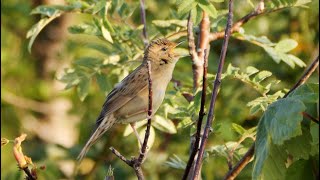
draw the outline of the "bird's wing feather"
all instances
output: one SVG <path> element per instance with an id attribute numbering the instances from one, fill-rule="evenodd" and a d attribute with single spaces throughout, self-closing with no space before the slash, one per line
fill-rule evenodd
<path id="1" fill-rule="evenodd" d="M 111 91 L 107 97 L 102 109 L 101 113 L 96 122 L 98 126 L 104 118 L 106 116 L 114 112 L 123 106 L 132 99 L 141 91 L 147 88 L 148 82 L 148 77 L 147 68 L 144 63 L 138 67 L 124 79 Z"/>

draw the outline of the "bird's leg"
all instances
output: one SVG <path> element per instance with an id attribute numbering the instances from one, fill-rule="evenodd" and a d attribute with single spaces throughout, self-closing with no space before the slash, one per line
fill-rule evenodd
<path id="1" fill-rule="evenodd" d="M 131 128 L 132 126 L 133 131 L 135 134 L 142 148 L 143 143 L 139 136 L 139 135 L 135 127 L 135 122 L 131 123 L 130 122 Z"/>

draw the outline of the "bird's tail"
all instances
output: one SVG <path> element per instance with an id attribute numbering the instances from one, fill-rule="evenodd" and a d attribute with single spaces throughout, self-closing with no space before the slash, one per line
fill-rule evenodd
<path id="1" fill-rule="evenodd" d="M 96 129 L 87 142 L 80 153 L 77 158 L 79 163 L 80 163 L 86 154 L 89 150 L 89 149 L 104 133 L 111 127 L 112 127 L 115 122 L 115 118 L 111 115 L 112 116 L 106 116 Z"/>

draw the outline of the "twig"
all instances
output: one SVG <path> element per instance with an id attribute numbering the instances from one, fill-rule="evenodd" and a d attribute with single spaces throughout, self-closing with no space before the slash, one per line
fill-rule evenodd
<path id="1" fill-rule="evenodd" d="M 140 152 L 138 158 L 133 157 L 131 160 L 126 159 L 123 155 L 112 147 L 110 149 L 117 157 L 133 168 L 135 172 L 138 179 L 139 180 L 143 180 L 145 179 L 141 168 L 141 164 L 142 164 L 145 158 L 147 146 L 147 143 L 149 138 L 151 125 L 152 107 L 152 89 L 151 68 L 151 64 L 149 60 L 147 60 L 148 78 L 148 104 L 147 121 L 148 119 L 146 131 L 142 147 Z M 141 21 L 144 25 L 143 32 L 142 37 L 143 35 L 144 44 L 146 48 L 148 44 L 148 42 L 146 27 L 146 18 L 145 11 L 144 0 L 140 0 L 140 9 Z"/>
<path id="2" fill-rule="evenodd" d="M 230 30 L 232 25 L 233 13 L 233 0 L 229 0 L 229 8 L 227 24 L 225 32 L 225 36 L 222 47 L 221 52 L 218 69 L 215 81 L 214 80 L 213 88 L 210 105 L 209 111 L 206 124 L 202 138 L 202 140 L 199 151 L 197 161 L 196 160 L 194 179 L 198 179 L 200 172 L 199 172 L 201 165 L 204 152 L 204 150 L 208 137 L 209 132 L 211 128 L 212 120 L 213 122 L 215 104 L 218 92 L 221 82 L 221 76 L 225 59 L 229 40 L 231 32 Z"/>
<path id="3" fill-rule="evenodd" d="M 319 124 L 319 119 L 316 118 L 305 112 L 302 112 L 302 115 L 307 118 L 316 123 Z"/>
<path id="4" fill-rule="evenodd" d="M 250 161 L 254 154 L 255 143 L 253 143 L 253 144 L 249 149 L 247 152 L 241 159 L 234 168 L 227 173 L 224 179 L 229 180 L 231 180 L 235 178 Z M 298 87 L 305 83 L 318 66 L 319 64 L 319 56 L 318 56 L 307 69 L 306 71 L 301 77 L 297 83 L 293 86 L 289 92 L 287 92 L 283 98 L 285 98 L 293 91 Z"/>
<path id="5" fill-rule="evenodd" d="M 108 148 L 113 152 L 111 153 L 114 153 L 117 157 L 128 165 L 131 166 L 133 166 L 133 164 L 132 160 L 129 160 L 124 157 L 121 153 L 114 148 L 112 147 Z"/>
<path id="6" fill-rule="evenodd" d="M 26 175 L 26 180 L 35 180 L 38 178 L 33 176 L 35 175 L 32 175 L 32 173 L 29 169 L 28 167 L 24 167 L 26 168 L 22 168 L 22 169 L 25 173 L 27 176 Z"/>
<path id="7" fill-rule="evenodd" d="M 198 74 L 198 69 L 201 70 L 201 69 L 197 67 L 200 66 L 201 63 L 200 63 L 196 50 L 194 37 L 193 32 L 193 23 L 191 19 L 191 11 L 189 14 L 187 26 L 188 39 L 188 43 L 189 53 L 192 61 L 193 79 L 193 83 L 194 91 L 197 89 L 198 85 L 198 80 L 200 76 Z"/>
<path id="8" fill-rule="evenodd" d="M 143 30 L 142 36 L 143 35 L 144 46 L 147 47 L 148 43 L 148 39 L 146 27 L 146 17 L 145 8 L 145 4 L 144 0 L 140 0 L 140 7 L 141 23 L 144 25 Z"/>
<path id="9" fill-rule="evenodd" d="M 246 15 L 239 20 L 235 23 L 233 25 L 231 29 L 231 33 L 238 32 L 241 26 L 246 23 L 250 20 L 255 17 L 263 14 L 266 13 L 264 6 L 264 2 L 265 1 L 261 0 L 255 10 Z M 210 42 L 215 40 L 220 39 L 224 37 L 225 33 L 224 31 L 219 31 L 221 32 L 215 32 L 210 34 L 209 38 Z M 271 12 L 278 10 L 280 10 L 280 8 L 272 11 Z"/>
<path id="10" fill-rule="evenodd" d="M 200 107 L 199 116 L 197 124 L 197 131 L 195 137 L 195 142 L 191 153 L 182 179 L 184 180 L 187 179 L 188 176 L 198 150 L 199 146 L 200 139 L 201 133 L 201 128 L 204 115 L 205 115 L 204 110 L 205 103 L 206 99 L 207 78 L 207 71 L 208 57 L 208 53 L 207 48 L 204 52 L 205 56 L 203 67 L 203 81 L 202 86 L 201 103 Z"/>
<path id="11" fill-rule="evenodd" d="M 242 170 L 250 161 L 254 154 L 255 147 L 255 143 L 253 143 L 253 144 L 242 158 L 226 175 L 224 178 L 224 180 L 233 180 Z"/>

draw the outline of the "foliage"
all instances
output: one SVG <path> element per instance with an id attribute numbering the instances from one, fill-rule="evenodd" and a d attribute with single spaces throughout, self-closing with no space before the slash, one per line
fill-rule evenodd
<path id="1" fill-rule="evenodd" d="M 93 129 L 95 120 L 100 110 L 106 94 L 142 61 L 144 45 L 141 37 L 142 29 L 138 1 L 108 0 L 67 0 L 64 5 L 34 5 L 30 2 L 10 1 L 2 2 L 1 63 L 2 67 L 1 136 L 11 139 L 26 131 L 29 138 L 23 148 L 36 164 L 46 164 L 46 170 L 38 172 L 39 176 L 45 179 L 76 178 L 102 179 L 112 170 L 115 179 L 129 179 L 134 177 L 133 171 L 109 152 L 107 147 L 114 146 L 127 157 L 135 155 L 138 150 L 137 142 L 129 126 L 118 126 L 104 136 L 106 140 L 99 141 L 89 152 L 78 175 L 74 178 L 71 170 L 76 161 L 76 157 Z M 317 77 L 313 76 L 308 84 L 300 87 L 290 94 L 287 98 L 281 99 L 290 87 L 295 83 L 317 47 L 319 34 L 318 23 L 318 1 L 300 0 L 266 1 L 265 8 L 266 13 L 259 16 L 242 26 L 239 32 L 232 35 L 227 56 L 228 65 L 224 71 L 222 83 L 215 111 L 215 119 L 207 146 L 202 173 L 203 179 L 222 179 L 228 170 L 227 162 L 231 153 L 234 164 L 240 159 L 256 138 L 256 153 L 254 161 L 239 175 L 238 179 L 297 179 L 313 177 L 313 170 L 318 168 L 319 147 L 319 125 L 303 117 L 301 113 L 305 112 L 314 117 L 319 118 L 317 108 L 319 100 Z M 192 64 L 188 56 L 178 62 L 173 77 L 174 81 L 169 84 L 164 101 L 153 120 L 148 155 L 143 167 L 148 179 L 170 179 L 181 176 L 189 153 L 191 135 L 195 133 L 195 125 L 200 107 L 201 91 L 193 92 L 192 81 Z M 185 40 L 187 17 L 190 11 L 196 36 L 200 31 L 198 26 L 202 18 L 202 10 L 210 14 L 212 32 L 224 31 L 226 22 L 227 2 L 222 0 L 180 0 L 174 1 L 146 1 L 147 27 L 149 40 L 178 34 L 176 41 Z M 43 31 L 58 20 L 67 17 L 72 17 L 65 28 L 68 32 L 60 43 L 60 49 L 53 57 L 47 58 L 34 53 L 38 51 L 45 53 L 37 43 L 43 39 Z M 7 145 L 2 149 L 2 179 L 22 179 L 22 173 L 18 170 Z M 221 41 L 212 41 L 209 59 L 206 113 L 209 101 L 221 46 Z M 234 22 L 250 12 L 260 1 L 235 1 L 236 6 Z M 45 60 L 57 65 L 43 77 L 40 72 L 45 67 Z M 136 124 L 141 136 L 145 131 L 145 120 Z M 193 101 L 189 102 L 183 97 L 185 93 L 195 94 Z M 73 140 L 66 132 L 77 134 Z M 44 137 L 52 131 L 54 135 L 49 138 Z M 21 97 L 10 102 L 10 97 Z M 185 42 L 181 50 L 188 49 Z M 68 145 L 64 145 L 64 141 L 71 141 Z M 55 37 L 51 34 L 46 40 Z M 58 129 L 53 122 L 59 123 Z M 25 34 L 29 41 L 25 41 Z"/>

